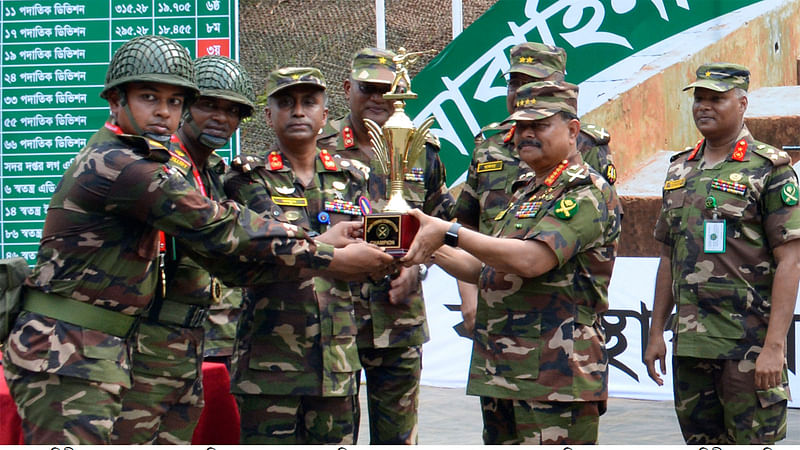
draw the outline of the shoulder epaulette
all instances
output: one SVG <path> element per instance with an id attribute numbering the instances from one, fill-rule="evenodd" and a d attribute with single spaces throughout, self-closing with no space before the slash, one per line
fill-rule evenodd
<path id="1" fill-rule="evenodd" d="M 670 157 L 670 162 L 673 162 L 679 158 L 680 156 L 690 152 L 694 150 L 696 148 L 692 147 L 687 147 L 683 150 L 677 152 Z"/>
<path id="2" fill-rule="evenodd" d="M 596 145 L 607 145 L 610 141 L 610 135 L 608 131 L 604 128 L 597 126 L 593 124 L 588 124 L 581 123 L 581 131 L 593 138 Z"/>
<path id="3" fill-rule="evenodd" d="M 165 163 L 169 161 L 170 155 L 166 147 L 155 141 L 141 136 L 128 134 L 119 134 L 115 136 L 131 148 L 132 151 L 146 159 L 161 163 Z"/>
<path id="4" fill-rule="evenodd" d="M 257 167 L 266 167 L 265 159 L 261 156 L 249 154 L 240 154 L 233 158 L 230 166 L 232 171 L 247 173 L 254 171 Z"/>
<path id="5" fill-rule="evenodd" d="M 752 152 L 769 160 L 774 166 L 778 166 L 787 164 L 791 164 L 791 158 L 787 152 L 783 150 L 780 150 L 768 144 L 756 141 L 749 146 Z"/>

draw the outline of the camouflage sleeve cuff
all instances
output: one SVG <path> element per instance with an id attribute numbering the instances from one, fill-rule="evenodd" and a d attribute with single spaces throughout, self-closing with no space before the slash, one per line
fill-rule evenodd
<path id="1" fill-rule="evenodd" d="M 334 246 L 318 241 L 314 241 L 316 245 L 316 250 L 311 256 L 311 260 L 310 269 L 323 270 L 327 268 L 333 260 L 334 252 Z"/>

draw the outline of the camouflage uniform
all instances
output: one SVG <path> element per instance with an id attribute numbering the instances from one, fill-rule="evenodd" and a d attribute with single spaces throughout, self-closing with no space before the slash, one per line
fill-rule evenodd
<path id="1" fill-rule="evenodd" d="M 166 296 L 154 303 L 147 316 L 142 319 L 133 338 L 133 385 L 123 398 L 123 411 L 114 426 L 112 443 L 128 444 L 139 443 L 189 445 L 203 407 L 202 368 L 205 330 L 204 325 L 209 313 L 209 306 L 219 301 L 222 287 L 218 279 L 190 258 L 182 247 L 172 237 L 166 237 L 165 261 Z M 209 198 L 218 201 L 225 199 L 222 186 L 225 163 L 218 155 L 212 153 L 202 174 L 203 184 Z M 177 136 L 173 135 L 169 166 L 181 173 L 189 184 L 199 191 L 191 169 L 196 167 Z"/>
<path id="2" fill-rule="evenodd" d="M 494 227 L 494 217 L 508 206 L 513 193 L 512 185 L 517 180 L 526 180 L 533 176 L 530 168 L 520 159 L 513 142 L 514 130 L 513 122 L 506 121 L 485 126 L 476 138 L 476 144 L 466 179 L 452 214 L 460 223 L 485 234 L 490 233 Z M 539 43 L 531 42 L 512 47 L 509 54 L 511 65 L 509 73 L 519 72 L 536 78 L 548 77 L 555 72 L 565 73 L 566 55 L 562 49 Z M 581 124 L 581 132 L 578 137 L 577 146 L 584 162 L 601 174 L 613 185 L 616 180 L 616 170 L 609 147 L 610 136 L 605 129 L 591 124 Z M 494 133 L 484 141 L 483 133 Z"/>
<path id="3" fill-rule="evenodd" d="M 422 346 L 429 338 L 421 281 L 415 292 L 398 305 L 389 302 L 390 281 L 386 280 L 377 284 L 365 283 L 353 288 L 358 293 L 355 300 L 358 323 L 358 346 L 360 359 L 365 371 L 366 377 L 371 444 L 413 444 L 417 442 L 417 415 Z M 418 161 L 414 161 L 405 177 L 404 196 L 411 207 L 420 209 L 428 214 L 444 218 L 448 217 L 454 200 L 445 187 L 445 169 L 438 155 L 439 141 L 431 137 L 426 144 L 426 150 Z M 375 211 L 381 211 L 388 199 L 388 174 L 383 173 L 373 155 L 361 151 L 356 144 L 350 116 L 328 122 L 318 140 L 318 145 L 336 155 L 350 159 L 368 173 L 369 197 Z M 375 49 L 366 49 L 357 53 L 353 62 L 352 79 L 375 83 L 391 84 L 394 76 L 395 68 L 391 60 L 392 53 Z"/>
<path id="4" fill-rule="evenodd" d="M 467 394 L 483 396 L 484 440 L 486 444 L 534 443 L 543 444 L 585 444 L 597 442 L 598 415 L 604 410 L 607 394 L 608 360 L 600 317 L 608 308 L 607 288 L 611 276 L 620 229 L 620 205 L 614 189 L 576 154 L 560 163 L 550 175 L 524 183 L 514 196 L 510 205 L 496 216 L 494 236 L 515 239 L 534 239 L 547 245 L 558 259 L 558 265 L 547 273 L 528 279 L 485 266 L 481 274 L 472 355 Z M 567 106 L 551 105 L 542 99 L 552 95 L 546 88 L 552 82 L 524 84 L 517 92 L 518 99 L 538 99 L 537 110 L 518 108 L 515 114 L 530 114 L 534 111 L 564 110 Z M 525 120 L 537 120 L 538 115 Z"/>
<path id="5" fill-rule="evenodd" d="M 61 179 L 50 202 L 35 267 L 29 280 L 23 310 L 16 322 L 4 350 L 3 364 L 8 385 L 22 418 L 26 443 L 108 444 L 114 421 L 120 415 L 122 394 L 131 386 L 130 334 L 135 321 L 152 302 L 157 283 L 158 229 L 163 230 L 190 248 L 204 264 L 222 272 L 231 283 L 297 277 L 300 268 L 327 268 L 333 256 L 332 246 L 314 243 L 302 229 L 267 220 L 230 202 L 214 203 L 195 190 L 179 172 L 163 164 L 170 158 L 166 148 L 144 137 L 121 134 L 123 130 L 109 122 L 90 139 Z M 116 56 L 143 43 L 166 47 L 172 56 L 183 55 L 189 68 L 185 83 L 195 91 L 191 61 L 183 46 L 165 38 L 147 36 L 131 40 L 117 51 Z M 168 57 L 157 58 L 152 50 L 137 53 L 146 60 L 129 66 L 144 71 L 143 80 L 178 84 L 156 69 L 156 76 L 146 73 L 156 64 L 167 64 L 172 71 L 177 63 Z M 117 68 L 113 58 L 108 72 Z M 135 74 L 126 81 L 137 81 Z"/>
<path id="6" fill-rule="evenodd" d="M 300 281 L 284 281 L 245 288 L 246 308 L 240 320 L 232 366 L 232 388 L 241 412 L 241 444 L 309 444 L 354 443 L 354 412 L 357 389 L 357 373 L 361 368 L 358 358 L 354 309 L 348 282 L 325 277 L 315 277 Z M 317 151 L 314 179 L 307 186 L 297 178 L 289 160 L 278 150 L 269 153 L 266 159 L 252 156 L 239 156 L 235 160 L 225 186 L 229 196 L 263 215 L 301 228 L 312 234 L 322 234 L 331 226 L 342 221 L 360 220 L 361 213 L 356 200 L 366 192 L 364 174 L 349 161 L 337 155 L 333 157 L 326 151 Z M 324 87 L 324 80 L 317 69 L 293 68 L 271 72 L 268 87 L 301 73 L 306 83 Z"/>
<path id="7" fill-rule="evenodd" d="M 236 330 L 238 321 L 242 314 L 243 295 L 241 288 L 229 288 L 223 285 L 220 300 L 210 305 L 208 319 L 204 324 L 205 332 L 204 361 L 222 362 L 229 368 L 235 342 Z"/>
<path id="8" fill-rule="evenodd" d="M 185 248 L 172 237 L 161 235 L 163 242 L 159 262 L 163 263 L 164 291 L 157 290 L 157 300 L 140 324 L 134 337 L 133 356 L 133 385 L 123 398 L 122 412 L 115 424 L 112 436 L 112 443 L 189 444 L 203 408 L 202 364 L 204 355 L 204 327 L 211 306 L 220 304 L 223 296 L 223 287 L 219 280 L 192 259 Z M 190 108 L 181 129 L 171 138 L 169 166 L 182 174 L 186 181 L 212 201 L 226 200 L 223 188 L 223 176 L 227 168 L 225 162 L 213 151 L 229 141 L 220 137 L 206 137 L 196 123 Z M 249 77 L 235 61 L 220 56 L 205 56 L 194 61 L 200 96 L 231 101 L 240 106 L 239 119 L 252 114 L 254 97 Z M 241 300 L 240 288 L 224 288 L 227 297 L 234 296 Z M 229 314 L 226 309 L 219 308 L 220 313 Z M 190 152 L 186 145 L 196 145 Z"/>
<path id="9" fill-rule="evenodd" d="M 744 126 L 725 160 L 712 167 L 704 163 L 705 141 L 672 157 L 663 192 L 662 211 L 655 228 L 655 238 L 670 247 L 673 296 L 678 306 L 673 345 L 673 385 L 676 411 L 686 443 L 722 443 L 737 444 L 772 443 L 785 438 L 789 394 L 786 365 L 783 369 L 782 385 L 763 391 L 756 391 L 754 385 L 755 362 L 763 346 L 771 309 L 771 290 L 776 267 L 772 249 L 800 236 L 800 210 L 797 206 L 797 178 L 787 153 L 755 140 Z M 701 87 L 723 92 L 735 87 L 747 89 L 747 77 L 731 73 L 745 68 L 740 66 L 715 64 L 698 68 L 698 81 L 686 88 Z M 722 253 L 706 253 L 704 230 L 706 221 L 724 219 L 724 248 Z"/>

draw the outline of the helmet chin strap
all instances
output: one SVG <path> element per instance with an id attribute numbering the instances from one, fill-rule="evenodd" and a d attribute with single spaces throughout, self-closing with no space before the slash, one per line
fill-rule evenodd
<path id="1" fill-rule="evenodd" d="M 218 149 L 223 147 L 228 143 L 229 139 L 211 135 L 201 131 L 192 118 L 191 114 L 187 113 L 184 119 L 184 126 L 188 126 L 190 128 L 200 144 L 212 149 Z"/>

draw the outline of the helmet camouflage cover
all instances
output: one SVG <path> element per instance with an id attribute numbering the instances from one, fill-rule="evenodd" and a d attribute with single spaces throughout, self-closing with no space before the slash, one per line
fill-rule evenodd
<path id="1" fill-rule="evenodd" d="M 201 96 L 221 98 L 244 105 L 242 117 L 249 117 L 252 113 L 255 106 L 255 96 L 250 77 L 239 63 L 229 58 L 221 56 L 204 56 L 195 60 L 194 67 Z"/>
<path id="2" fill-rule="evenodd" d="M 100 96 L 106 99 L 109 91 L 114 88 L 130 82 L 153 82 L 162 83 L 185 87 L 194 95 L 198 93 L 193 65 L 188 50 L 174 40 L 160 36 L 150 35 L 135 37 L 123 44 L 114 54 L 107 70 L 104 89 Z"/>

